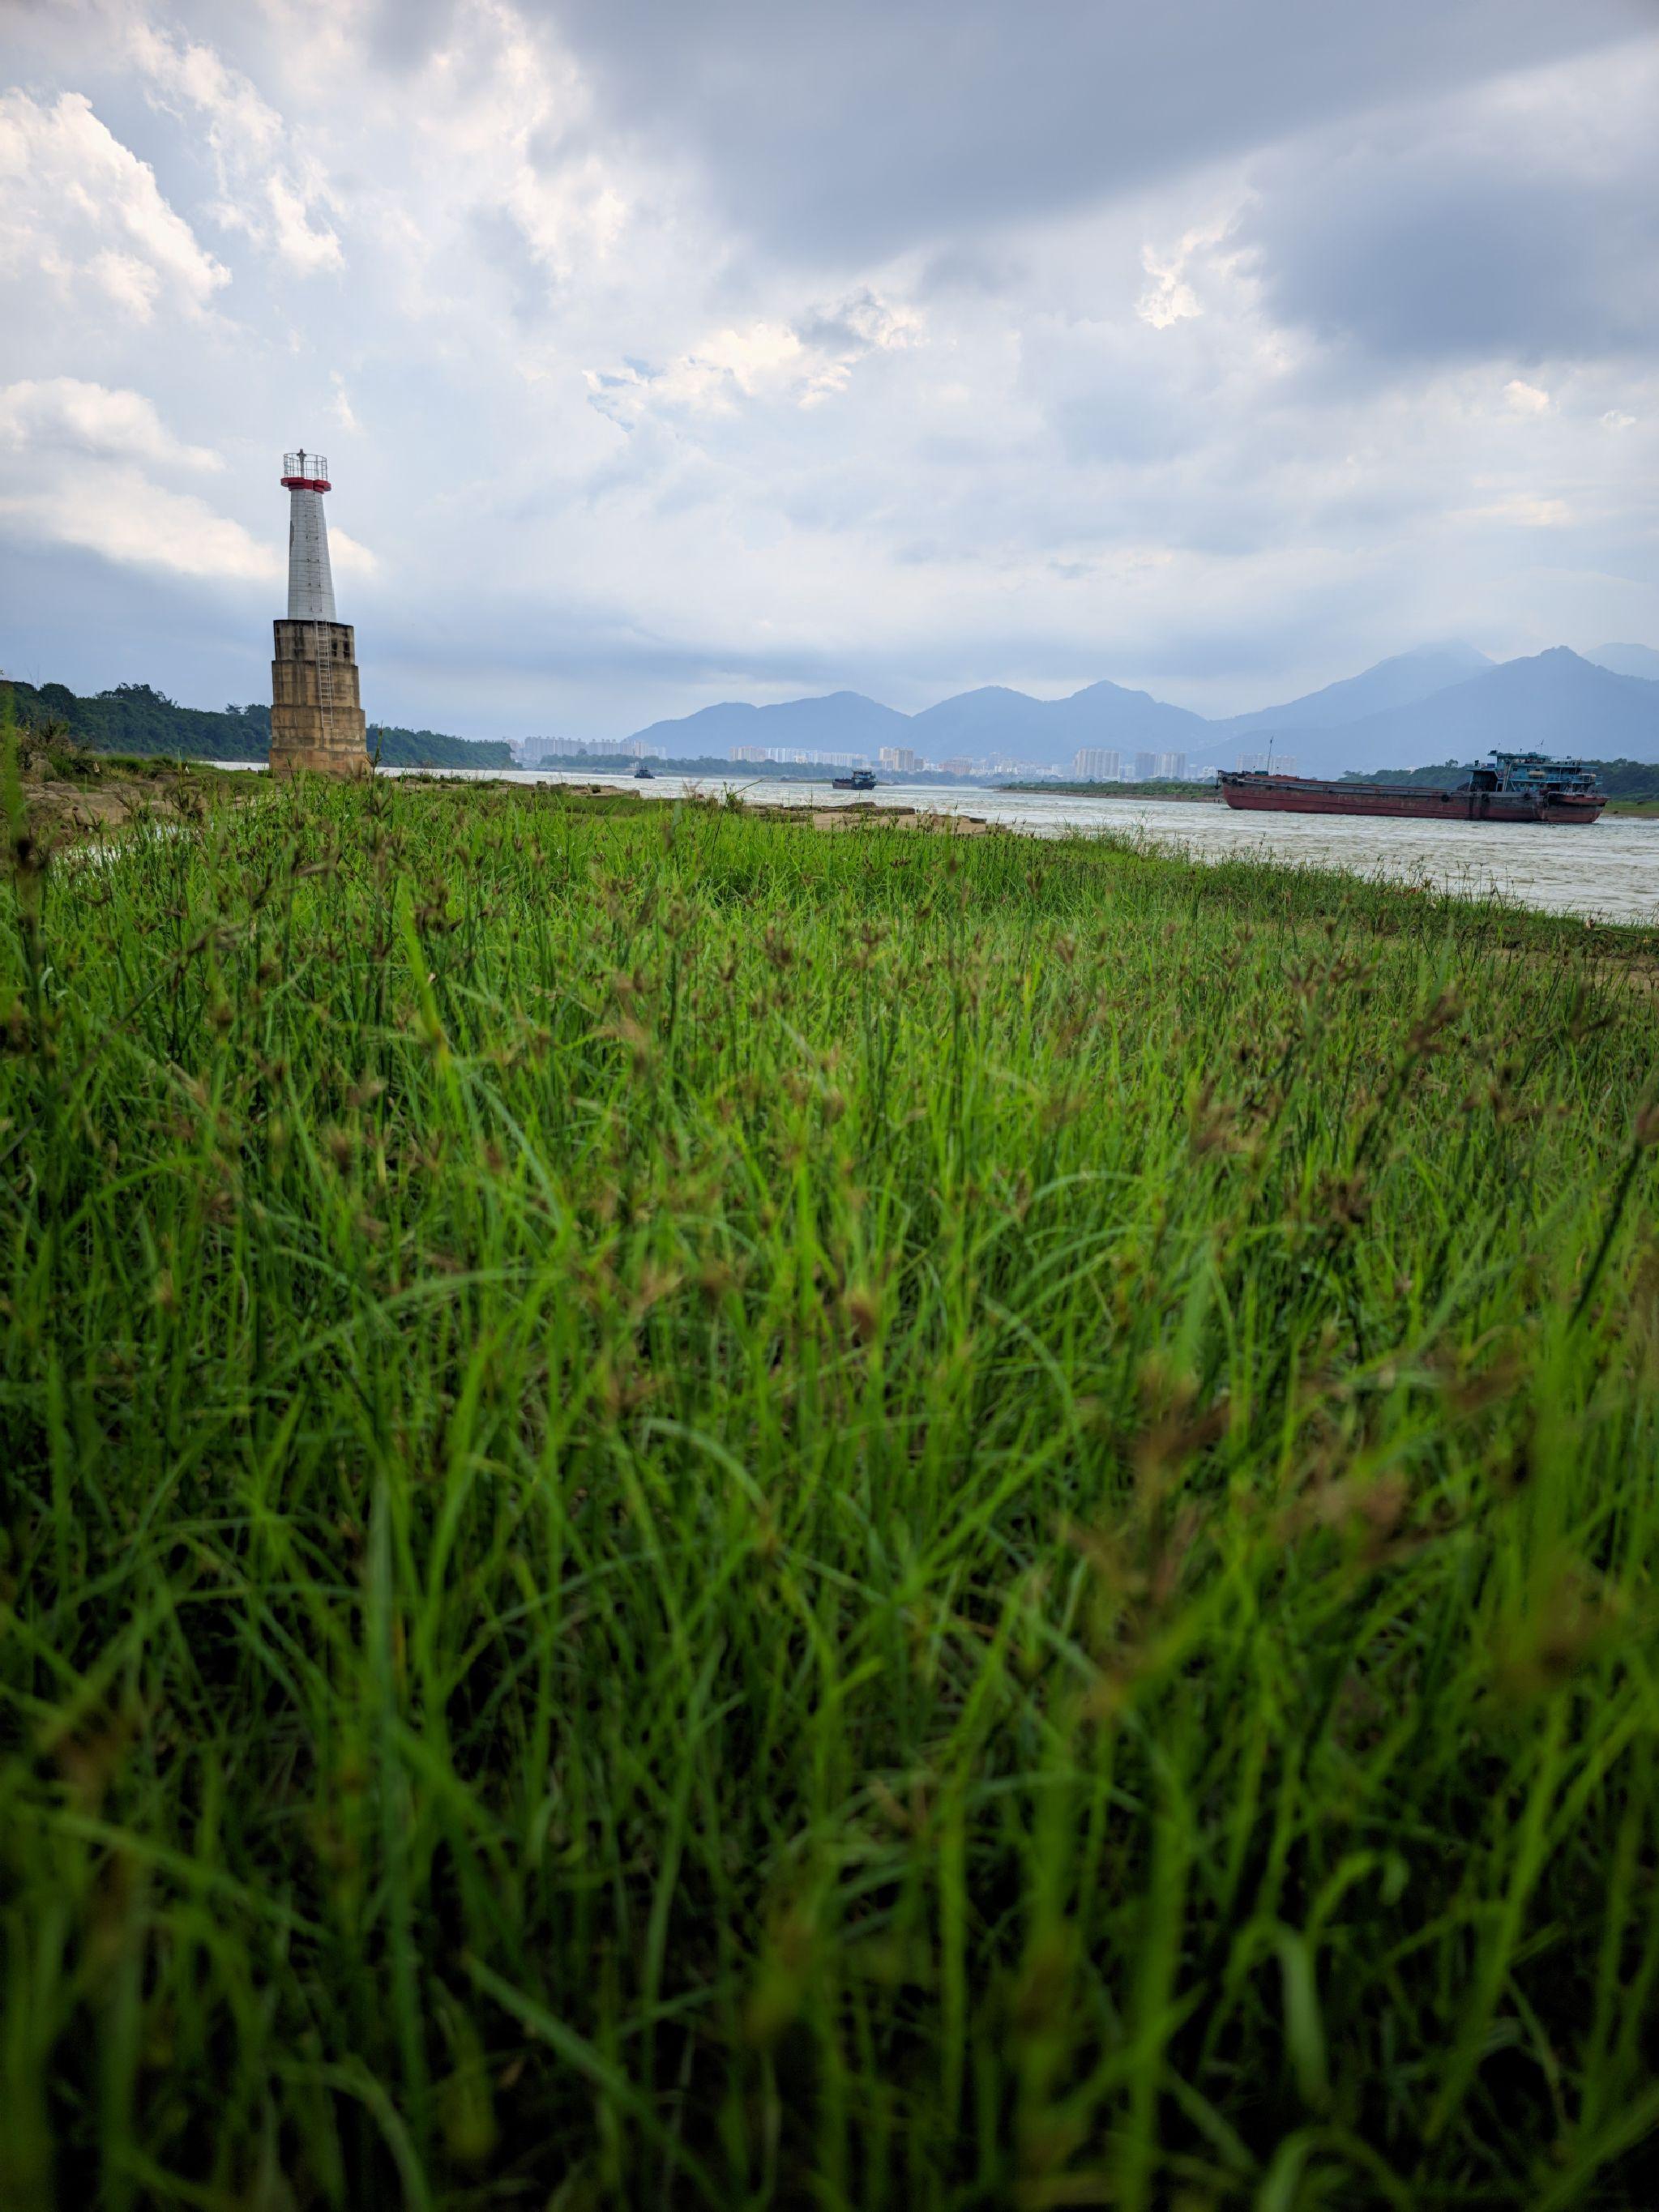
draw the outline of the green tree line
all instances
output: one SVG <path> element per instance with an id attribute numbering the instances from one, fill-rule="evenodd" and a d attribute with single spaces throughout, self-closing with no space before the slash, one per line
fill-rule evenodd
<path id="1" fill-rule="evenodd" d="M 194 759 L 260 761 L 269 757 L 270 708 L 265 702 L 229 706 L 218 712 L 182 706 L 146 684 L 123 684 L 89 696 L 80 696 L 60 683 L 36 686 L 13 681 L 19 721 L 27 724 L 60 723 L 72 739 L 94 750 L 138 756 L 169 756 Z M 505 741 L 474 741 L 441 732 L 375 726 L 371 726 L 368 744 L 389 766 L 512 767 L 512 750 Z"/>

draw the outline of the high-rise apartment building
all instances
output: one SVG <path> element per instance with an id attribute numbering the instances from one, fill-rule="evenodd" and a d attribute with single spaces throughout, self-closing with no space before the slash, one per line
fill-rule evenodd
<path id="1" fill-rule="evenodd" d="M 879 752 L 879 764 L 895 774 L 915 773 L 921 765 L 920 756 L 912 749 L 902 747 L 883 747 Z"/>
<path id="2" fill-rule="evenodd" d="M 1073 772 L 1079 780 L 1094 781 L 1116 781 L 1120 775 L 1120 756 L 1117 750 L 1097 748 L 1084 748 L 1075 751 L 1073 757 Z"/>

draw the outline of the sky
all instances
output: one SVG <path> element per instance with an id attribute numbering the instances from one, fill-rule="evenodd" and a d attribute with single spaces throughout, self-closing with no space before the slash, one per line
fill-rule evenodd
<path id="1" fill-rule="evenodd" d="M 369 719 L 483 736 L 614 736 L 706 704 L 855 688 L 908 711 L 983 683 L 1056 696 L 1104 677 L 1215 715 L 1279 702 L 1410 647 L 1459 637 L 1498 657 L 1659 635 L 1659 0 L 0 0 L 0 668 L 86 690 L 139 680 L 200 707 L 269 697 L 270 621 L 284 611 L 284 448 L 322 449 L 340 617 L 355 623 Z"/>

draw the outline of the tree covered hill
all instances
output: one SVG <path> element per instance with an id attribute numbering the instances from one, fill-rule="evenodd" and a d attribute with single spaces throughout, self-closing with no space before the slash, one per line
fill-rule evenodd
<path id="1" fill-rule="evenodd" d="M 36 687 L 14 680 L 12 685 L 19 720 L 36 724 L 60 720 L 74 739 L 94 750 L 131 755 L 254 762 L 268 758 L 270 708 L 261 702 L 217 712 L 183 707 L 147 684 L 124 684 L 87 698 L 58 683 Z M 503 741 L 473 741 L 443 733 L 374 726 L 369 731 L 369 750 L 380 739 L 380 757 L 386 765 L 507 768 L 514 764 L 510 747 Z"/>

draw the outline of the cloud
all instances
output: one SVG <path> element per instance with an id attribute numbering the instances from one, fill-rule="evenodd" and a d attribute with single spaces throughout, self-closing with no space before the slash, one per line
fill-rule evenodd
<path id="1" fill-rule="evenodd" d="M 500 0 L 465 0 L 465 4 L 432 13 L 434 40 L 422 64 L 417 100 L 418 134 L 428 158 L 441 165 L 462 204 L 494 210 L 509 222 L 543 276 L 561 286 L 611 258 L 628 229 L 631 199 L 615 164 L 592 138 L 589 87 L 558 40 L 542 34 L 526 13 Z"/>
<path id="2" fill-rule="evenodd" d="M 1659 326 L 1659 53 L 1650 39 L 1617 57 L 1495 82 L 1478 94 L 1386 118 L 1361 131 L 1325 132 L 1262 161 L 1241 226 L 1241 242 L 1255 255 L 1269 308 L 1282 320 L 1382 362 L 1507 359 L 1527 364 L 1652 353 Z"/>
<path id="3" fill-rule="evenodd" d="M 354 578 L 369 578 L 380 574 L 380 565 L 378 557 L 366 546 L 343 531 L 331 526 L 329 532 L 331 566 L 341 574 Z"/>
<path id="4" fill-rule="evenodd" d="M 872 354 L 903 349 L 924 342 L 925 317 L 914 307 L 884 299 L 866 287 L 834 307 L 808 309 L 793 325 L 763 321 L 716 331 L 659 371 L 629 363 L 587 374 L 595 407 L 618 422 L 632 426 L 650 412 L 733 415 L 744 401 L 780 398 L 799 408 L 811 408 L 847 390 L 856 365 Z"/>
<path id="5" fill-rule="evenodd" d="M 16 544 L 45 543 L 80 549 L 114 563 L 204 581 L 277 585 L 285 572 L 284 545 L 277 527 L 259 537 L 174 482 L 180 471 L 205 475 L 224 472 L 220 454 L 175 438 L 143 394 L 72 379 L 24 380 L 0 388 L 0 447 L 10 455 L 7 489 L 0 495 L 0 529 Z M 368 547 L 343 531 L 330 529 L 335 568 L 349 578 L 372 579 L 380 564 Z"/>
<path id="6" fill-rule="evenodd" d="M 1550 392 L 1517 378 L 1510 380 L 1504 387 L 1504 394 L 1510 412 L 1522 417 L 1547 413 L 1552 404 Z"/>
<path id="7" fill-rule="evenodd" d="M 283 120 L 245 76 L 228 67 L 217 52 L 207 45 L 167 35 L 141 17 L 127 25 L 127 46 L 156 100 L 185 104 L 207 118 L 207 143 L 215 161 L 221 198 L 215 212 L 225 226 L 242 231 L 302 275 L 340 270 L 344 258 L 338 236 L 320 210 L 329 197 L 326 181 L 316 163 L 290 159 Z"/>
<path id="8" fill-rule="evenodd" d="M 1142 246 L 1141 265 L 1152 283 L 1134 305 L 1138 318 L 1154 329 L 1165 329 L 1176 321 L 1200 315 L 1204 310 L 1191 280 L 1195 258 L 1202 250 L 1218 247 L 1228 233 L 1226 223 L 1214 228 L 1197 228 L 1184 234 L 1174 252 L 1164 256 L 1151 242 Z"/>
<path id="9" fill-rule="evenodd" d="M 1659 379 L 1651 343 L 1654 57 L 1650 0 L 1413 0 L 1368 11 L 1311 0 L 1172 0 L 1166 9 L 848 0 L 836 10 L 720 0 L 693 11 L 639 0 L 349 0 L 321 14 L 298 0 L 61 0 L 8 15 L 15 59 L 0 204 L 6 390 L 0 398 L 0 660 L 38 652 L 40 570 L 143 649 L 142 673 L 181 696 L 222 697 L 239 653 L 256 696 L 280 599 L 287 506 L 274 480 L 283 447 L 336 441 L 330 531 L 377 713 L 435 726 L 623 732 L 718 697 L 853 685 L 908 706 L 987 680 L 1050 690 L 1107 675 L 1224 712 L 1267 702 L 1449 629 L 1497 652 L 1659 633 Z M 109 654 L 70 621 L 46 624 L 69 681 Z"/>
<path id="10" fill-rule="evenodd" d="M 129 465 L 98 465 L 82 464 L 55 471 L 52 482 L 0 493 L 0 518 L 9 526 L 7 534 L 27 544 L 32 538 L 90 551 L 110 562 L 202 580 L 277 583 L 284 566 L 276 549 L 255 539 L 240 523 L 216 514 L 197 496 L 156 484 Z"/>
<path id="11" fill-rule="evenodd" d="M 161 303 L 199 317 L 229 275 L 161 194 L 153 169 L 111 134 L 83 94 L 66 90 L 49 107 L 20 89 L 0 94 L 0 276 L 43 277 L 59 291 L 92 290 L 137 322 L 148 322 Z"/>
<path id="12" fill-rule="evenodd" d="M 61 376 L 46 380 L 25 380 L 0 389 L 0 439 L 18 452 L 65 451 L 101 459 L 128 459 L 200 471 L 218 471 L 224 465 L 220 456 L 210 449 L 182 442 L 165 429 L 152 403 L 142 394 Z"/>
<path id="13" fill-rule="evenodd" d="M 331 372 L 330 380 L 333 389 L 331 412 L 334 419 L 342 428 L 354 435 L 362 434 L 362 426 L 355 413 L 343 376 L 337 370 Z"/>
<path id="14" fill-rule="evenodd" d="M 1463 510 L 1452 519 L 1463 521 L 1500 521 L 1527 529 L 1552 529 L 1564 526 L 1574 519 L 1565 501 L 1558 498 L 1540 498 L 1522 495 L 1486 506 Z"/>
<path id="15" fill-rule="evenodd" d="M 1376 9 L 1333 8 L 1327 0 L 1175 0 L 1140 9 L 1061 0 L 1036 16 L 1003 0 L 963 0 L 944 13 L 932 0 L 842 0 L 832 9 L 752 0 L 548 0 L 536 11 L 556 27 L 589 71 L 600 112 L 614 128 L 684 150 L 698 162 L 727 223 L 793 257 L 887 256 L 927 240 L 951 238 L 1090 204 L 1332 120 L 1638 34 L 1651 23 L 1642 1 L 1402 0 Z"/>
<path id="16" fill-rule="evenodd" d="M 255 540 L 240 524 L 215 512 L 200 497 L 156 479 L 150 469 L 209 473 L 222 467 L 218 454 L 173 438 L 143 395 L 76 380 L 21 380 L 0 390 L 0 441 L 13 456 L 0 501 L 0 520 L 15 542 L 44 541 L 90 550 L 112 562 L 205 579 L 271 580 L 281 571 L 278 548 Z"/>

